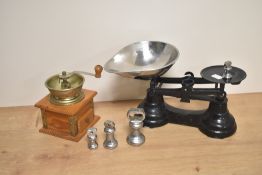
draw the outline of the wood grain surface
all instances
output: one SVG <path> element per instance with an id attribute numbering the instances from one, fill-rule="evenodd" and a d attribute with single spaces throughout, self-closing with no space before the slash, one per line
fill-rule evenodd
<path id="1" fill-rule="evenodd" d="M 95 103 L 95 113 L 102 117 L 95 126 L 98 130 L 98 139 L 99 149 L 92 151 L 87 148 L 87 144 L 85 138 L 77 143 L 65 140 L 37 132 L 41 126 L 40 110 L 32 106 L 26 107 L 20 107 L 0 108 L 0 174 L 23 175 L 45 175 L 49 174 L 70 175 L 74 174 L 79 175 L 103 175 L 107 174 L 118 175 L 134 174 L 141 175 L 145 174 L 196 175 L 257 175 L 262 174 L 262 93 L 255 93 L 253 94 L 238 94 L 229 96 L 229 110 L 235 117 L 238 127 L 236 134 L 231 137 L 224 139 L 212 139 L 204 135 L 195 128 L 171 124 L 158 128 L 143 128 L 143 132 L 146 137 L 146 143 L 140 147 L 134 147 L 130 146 L 126 143 L 126 139 L 128 132 L 128 121 L 126 115 L 127 110 L 132 107 L 136 107 L 139 101 L 128 101 Z M 115 150 L 105 150 L 102 145 L 105 137 L 103 131 L 103 122 L 108 119 L 113 120 L 116 124 L 116 135 L 119 145 Z M 194 109 L 200 109 L 207 108 L 207 102 L 193 101 L 189 104 L 181 103 L 177 100 L 172 98 L 167 100 L 170 104 L 174 104 L 178 107 Z"/>
<path id="2" fill-rule="evenodd" d="M 49 110 L 47 111 L 52 111 L 58 113 L 72 116 L 77 114 L 79 111 L 80 108 L 81 110 L 84 106 L 89 105 L 93 105 L 93 98 L 97 93 L 97 92 L 89 90 L 83 89 L 84 95 L 85 93 L 85 98 L 81 101 L 75 104 L 71 105 L 64 105 L 66 106 L 60 105 L 56 105 L 49 102 L 49 95 L 46 96 L 36 103 L 35 106 L 39 108 Z"/>
<path id="3" fill-rule="evenodd" d="M 41 109 L 41 113 L 43 126 L 39 131 L 43 133 L 70 140 L 78 142 L 86 133 L 86 129 L 93 126 L 101 117 L 94 115 L 94 109 L 93 98 L 97 93 L 97 92 L 85 89 L 83 89 L 84 97 L 81 101 L 75 104 L 67 105 L 62 106 L 53 104 L 49 101 L 49 94 L 36 103 L 35 106 Z"/>

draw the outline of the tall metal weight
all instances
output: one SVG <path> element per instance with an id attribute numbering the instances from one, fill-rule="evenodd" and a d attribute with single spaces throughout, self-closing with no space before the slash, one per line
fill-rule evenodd
<path id="1" fill-rule="evenodd" d="M 115 149 L 118 145 L 118 143 L 114 136 L 115 128 L 115 123 L 112 121 L 108 120 L 104 122 L 104 127 L 105 125 L 104 131 L 106 135 L 106 138 L 103 144 L 103 146 L 107 149 Z"/>
<path id="2" fill-rule="evenodd" d="M 129 125 L 131 129 L 131 131 L 127 138 L 127 143 L 133 146 L 138 146 L 142 145 L 145 141 L 145 137 L 143 134 L 140 130 L 143 126 L 143 121 L 145 118 L 145 113 L 143 109 L 144 108 L 132 108 L 128 111 L 127 116 L 129 120 Z"/>

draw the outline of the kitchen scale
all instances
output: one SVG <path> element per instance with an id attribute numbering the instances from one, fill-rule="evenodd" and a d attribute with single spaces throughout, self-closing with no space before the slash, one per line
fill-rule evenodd
<path id="1" fill-rule="evenodd" d="M 175 47 L 167 43 L 154 41 L 141 41 L 129 45 L 122 49 L 112 58 L 105 64 L 104 68 L 107 72 L 117 74 L 124 77 L 150 81 L 150 86 L 147 91 L 147 95 L 141 104 L 138 105 L 139 108 L 143 108 L 145 112 L 144 126 L 152 128 L 163 126 L 168 123 L 185 125 L 199 128 L 200 131 L 210 137 L 217 138 L 225 138 L 231 136 L 236 132 L 237 126 L 234 117 L 229 111 L 227 105 L 228 100 L 225 90 L 225 84 L 239 85 L 246 77 L 246 73 L 241 68 L 233 67 L 231 62 L 227 61 L 222 65 L 211 66 L 203 69 L 201 72 L 201 77 L 195 77 L 192 72 L 186 72 L 183 77 L 173 77 L 175 78 L 162 77 L 162 75 L 168 71 L 177 60 L 179 53 Z M 200 100 L 209 102 L 209 107 L 205 110 L 194 111 L 190 110 L 180 109 L 165 103 L 163 96 L 169 96 L 179 98 L 181 102 L 190 103 L 191 100 Z M 194 84 L 213 84 L 214 88 L 195 88 Z M 162 84 L 180 84 L 181 88 L 162 88 Z"/>

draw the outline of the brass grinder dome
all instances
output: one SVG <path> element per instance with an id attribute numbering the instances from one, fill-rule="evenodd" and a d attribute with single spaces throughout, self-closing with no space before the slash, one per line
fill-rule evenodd
<path id="1" fill-rule="evenodd" d="M 84 81 L 84 77 L 81 75 L 77 73 L 70 73 L 63 71 L 62 74 L 58 74 L 51 77 L 46 80 L 45 85 L 49 90 L 50 91 L 49 100 L 52 103 L 58 105 L 69 105 L 74 104 L 80 101 L 84 98 L 84 93 L 82 92 L 82 88 Z"/>

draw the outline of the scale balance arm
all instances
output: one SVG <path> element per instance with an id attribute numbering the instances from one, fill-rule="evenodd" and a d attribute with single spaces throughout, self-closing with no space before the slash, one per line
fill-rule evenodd
<path id="1" fill-rule="evenodd" d="M 224 85 L 219 84 L 221 85 L 218 88 L 218 84 L 209 81 L 200 77 L 194 77 L 193 73 L 189 72 L 187 72 L 185 77 L 177 78 L 172 78 L 158 77 L 154 79 L 151 80 L 150 87 L 150 91 L 153 93 L 160 94 L 166 96 L 170 96 L 174 97 L 181 98 L 180 102 L 185 102 L 189 103 L 191 99 L 192 100 L 196 100 L 213 101 L 218 97 L 222 97 L 222 98 L 226 96 L 226 94 L 224 90 Z M 180 88 L 163 88 L 161 87 L 163 83 L 176 84 L 180 84 L 183 86 Z M 213 88 L 193 88 L 194 83 L 195 84 L 213 84 L 216 86 Z"/>

